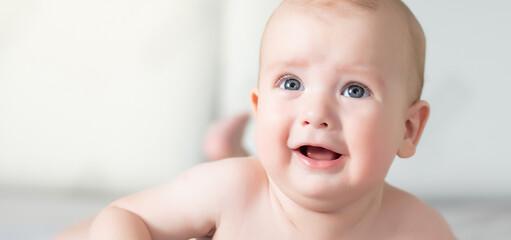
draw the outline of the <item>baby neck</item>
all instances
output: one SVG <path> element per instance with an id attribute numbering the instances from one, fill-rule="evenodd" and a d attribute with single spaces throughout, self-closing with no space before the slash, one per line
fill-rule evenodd
<path id="1" fill-rule="evenodd" d="M 276 215 L 280 215 L 281 224 L 294 239 L 359 239 L 363 238 L 363 233 L 371 232 L 366 229 L 370 229 L 380 210 L 383 193 L 383 185 L 371 193 L 365 196 L 360 200 L 349 205 L 327 211 L 319 211 L 308 208 L 301 205 L 289 198 L 275 186 L 270 183 L 270 197 Z"/>

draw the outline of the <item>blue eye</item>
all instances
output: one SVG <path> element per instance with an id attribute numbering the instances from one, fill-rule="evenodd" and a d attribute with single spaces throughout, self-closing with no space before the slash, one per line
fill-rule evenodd
<path id="1" fill-rule="evenodd" d="M 280 83 L 279 88 L 281 88 L 287 90 L 295 91 L 300 90 L 304 90 L 300 81 L 294 78 L 289 78 L 284 80 Z"/>
<path id="2" fill-rule="evenodd" d="M 342 91 L 342 95 L 345 96 L 347 96 L 353 98 L 362 98 L 370 96 L 369 91 L 364 87 L 356 84 L 352 84 L 350 85 Z"/>

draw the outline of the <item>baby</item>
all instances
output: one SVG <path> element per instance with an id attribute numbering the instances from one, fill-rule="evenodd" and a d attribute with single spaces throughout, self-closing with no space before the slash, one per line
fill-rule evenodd
<path id="1" fill-rule="evenodd" d="M 440 214 L 413 196 L 386 183 L 384 179 L 396 155 L 405 158 L 413 156 L 429 114 L 429 104 L 419 99 L 423 83 L 425 40 L 421 27 L 409 9 L 400 0 L 284 0 L 268 21 L 261 43 L 259 85 L 252 91 L 251 98 L 256 124 L 256 144 L 258 157 L 232 158 L 198 165 L 168 184 L 138 193 L 116 201 L 104 209 L 93 221 L 89 231 L 89 239 L 186 239 L 193 238 L 234 239 L 316 239 L 320 240 L 349 239 L 454 239 L 451 229 Z"/>

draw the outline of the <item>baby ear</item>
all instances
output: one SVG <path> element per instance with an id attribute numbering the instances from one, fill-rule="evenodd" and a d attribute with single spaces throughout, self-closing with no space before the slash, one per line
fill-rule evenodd
<path id="1" fill-rule="evenodd" d="M 259 88 L 255 87 L 251 90 L 251 98 L 252 108 L 254 116 L 257 114 L 258 100 L 258 89 Z"/>
<path id="2" fill-rule="evenodd" d="M 405 124 L 406 126 L 406 130 L 403 141 L 398 151 L 397 155 L 402 158 L 409 158 L 415 154 L 416 148 L 421 136 L 429 116 L 430 112 L 430 107 L 428 103 L 424 101 L 418 101 L 411 106 L 408 110 L 407 120 Z"/>

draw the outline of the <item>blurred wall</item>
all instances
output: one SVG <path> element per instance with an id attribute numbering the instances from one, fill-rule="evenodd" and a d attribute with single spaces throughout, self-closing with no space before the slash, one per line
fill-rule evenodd
<path id="1" fill-rule="evenodd" d="M 218 76 L 217 53 L 219 24 L 219 6 L 217 1 L 186 0 L 162 0 L 140 1 L 108 0 L 82 1 L 47 0 L 43 1 L 0 1 L 0 185 L 25 185 L 61 188 L 85 188 L 124 191 L 131 191 L 165 182 L 192 165 L 203 160 L 200 144 L 206 123 L 211 119 Z"/>
<path id="2" fill-rule="evenodd" d="M 250 88 L 256 85 L 259 41 L 266 20 L 280 0 L 154 1 L 49 1 L 0 1 L 0 184 L 27 185 L 114 190 L 124 189 L 129 191 L 164 182 L 190 166 L 203 160 L 200 145 L 204 126 L 213 118 L 250 110 L 249 99 Z M 428 39 L 425 89 L 422 97 L 432 105 L 432 113 L 416 155 L 410 159 L 397 159 L 388 176 L 389 182 L 421 196 L 442 195 L 454 196 L 511 194 L 511 165 L 506 150 L 511 132 L 508 92 L 511 88 L 509 66 L 511 34 L 507 26 L 511 19 L 511 2 L 498 0 L 476 1 L 404 0 L 422 23 Z M 247 147 L 254 153 L 251 123 L 244 140 Z"/>

